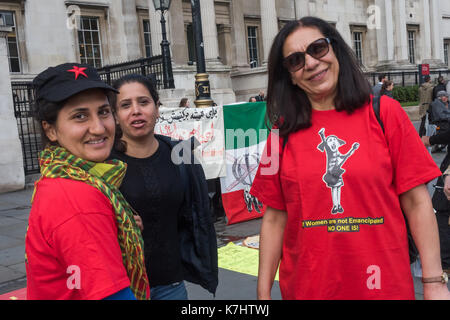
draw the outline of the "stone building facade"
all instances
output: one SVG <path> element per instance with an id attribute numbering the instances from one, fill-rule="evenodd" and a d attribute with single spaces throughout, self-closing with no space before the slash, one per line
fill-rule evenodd
<path id="1" fill-rule="evenodd" d="M 281 27 L 289 21 L 308 15 L 321 17 L 334 25 L 354 50 L 365 71 L 416 70 L 419 63 L 429 63 L 432 68 L 448 68 L 450 41 L 450 1 L 446 0 L 200 0 L 206 68 L 210 78 L 212 99 L 219 105 L 243 101 L 267 87 L 267 57 L 273 39 Z M 48 66 L 70 61 L 90 63 L 98 67 L 160 54 L 161 33 L 160 12 L 155 12 L 152 0 L 0 0 L 0 24 L 8 28 L 0 39 L 0 63 L 2 73 L 10 77 L 0 79 L 0 121 L 15 123 L 10 99 L 6 95 L 9 81 L 29 81 Z M 173 107 L 184 95 L 194 101 L 194 76 L 196 72 L 192 24 L 191 5 L 189 0 L 173 0 L 170 9 L 166 17 L 176 89 L 161 92 L 163 103 Z M 0 126 L 0 150 L 10 147 L 10 140 L 17 144 L 17 136 L 4 126 Z M 4 162 L 18 164 L 0 154 L 0 182 L 5 175 Z M 18 153 L 14 158 L 21 158 Z"/>

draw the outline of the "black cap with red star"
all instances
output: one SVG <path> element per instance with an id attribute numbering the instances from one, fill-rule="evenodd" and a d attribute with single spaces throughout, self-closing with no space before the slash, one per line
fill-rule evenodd
<path id="1" fill-rule="evenodd" d="M 36 90 L 36 99 L 44 99 L 53 102 L 61 102 L 80 92 L 90 89 L 98 88 L 113 91 L 117 93 L 119 92 L 102 81 L 97 71 L 94 67 L 88 65 L 76 63 L 66 63 L 54 67 L 50 67 L 41 73 L 33 80 L 33 84 Z"/>

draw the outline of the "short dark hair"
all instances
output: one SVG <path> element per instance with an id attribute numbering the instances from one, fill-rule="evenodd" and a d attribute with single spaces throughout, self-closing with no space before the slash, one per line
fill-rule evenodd
<path id="1" fill-rule="evenodd" d="M 143 75 L 137 74 L 128 74 L 114 81 L 112 87 L 120 91 L 120 89 L 123 85 L 131 83 L 139 83 L 146 87 L 155 103 L 155 107 L 159 107 L 160 102 L 158 93 L 156 89 L 153 80 Z M 122 130 L 118 124 L 116 124 L 116 128 L 114 148 L 118 151 L 123 153 L 126 152 L 127 146 L 126 142 L 121 139 L 123 134 Z M 114 114 L 118 113 L 117 112 L 117 94 L 112 94 L 111 104 Z"/>
<path id="2" fill-rule="evenodd" d="M 386 74 L 379 74 L 378 77 L 380 83 L 385 77 L 386 79 Z"/>
<path id="3" fill-rule="evenodd" d="M 425 75 L 424 77 L 424 81 L 427 82 L 431 80 L 431 77 L 429 75 Z"/>
<path id="4" fill-rule="evenodd" d="M 280 130 L 280 136 L 284 137 L 293 132 L 310 127 L 311 123 L 312 106 L 305 92 L 300 88 L 292 83 L 290 73 L 283 65 L 283 47 L 287 37 L 301 27 L 312 27 L 317 29 L 326 37 L 330 39 L 332 47 L 340 66 L 335 103 L 336 111 L 346 111 L 350 113 L 370 102 L 371 87 L 360 68 L 353 50 L 349 47 L 335 28 L 324 20 L 314 17 L 304 17 L 300 20 L 288 22 L 280 31 L 274 39 L 270 52 L 268 62 L 267 116 L 267 120 Z"/>
<path id="5" fill-rule="evenodd" d="M 67 101 L 58 102 L 60 103 L 53 102 L 43 99 L 39 99 L 34 102 L 32 112 L 33 110 L 33 116 L 35 120 L 39 123 L 41 139 L 42 146 L 45 148 L 48 145 L 54 144 L 48 138 L 42 125 L 42 122 L 45 121 L 49 124 L 54 125 L 56 122 L 59 112 L 63 107 Z"/>

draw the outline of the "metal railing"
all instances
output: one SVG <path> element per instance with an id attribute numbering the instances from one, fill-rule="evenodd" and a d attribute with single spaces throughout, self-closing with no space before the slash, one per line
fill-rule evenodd
<path id="1" fill-rule="evenodd" d="M 38 154 L 42 149 L 40 125 L 34 120 L 32 108 L 34 101 L 34 90 L 31 82 L 14 82 L 11 84 L 12 90 L 14 111 L 22 147 L 24 169 L 26 175 L 40 172 L 39 171 Z"/>
<path id="2" fill-rule="evenodd" d="M 379 82 L 378 75 L 384 74 L 385 75 L 398 86 L 402 86 L 402 87 L 415 85 L 419 85 L 419 75 L 418 71 L 397 71 L 395 72 L 381 72 L 365 73 L 366 76 L 371 84 L 374 85 Z M 433 80 L 440 76 L 444 76 L 448 80 L 450 80 L 449 76 L 450 74 L 450 70 L 437 70 L 435 71 L 430 71 L 430 76 Z"/>
<path id="3" fill-rule="evenodd" d="M 104 67 L 97 69 L 101 77 L 104 81 L 110 85 L 116 80 L 123 76 L 127 74 L 135 73 L 143 75 L 151 78 L 154 82 L 157 90 L 164 89 L 163 78 L 163 63 L 162 54 L 157 56 L 153 56 L 148 58 L 144 58 L 132 61 L 117 64 L 104 66 Z"/>

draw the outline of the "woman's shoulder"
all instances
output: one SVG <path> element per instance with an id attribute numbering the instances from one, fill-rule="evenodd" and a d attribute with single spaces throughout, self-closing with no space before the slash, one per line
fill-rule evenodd
<path id="1" fill-rule="evenodd" d="M 37 183 L 34 200 L 43 205 L 48 204 L 54 207 L 62 207 L 66 210 L 72 210 L 75 212 L 82 212 L 100 210 L 112 207 L 108 199 L 101 191 L 85 182 L 70 179 L 60 178 L 44 178 Z"/>

